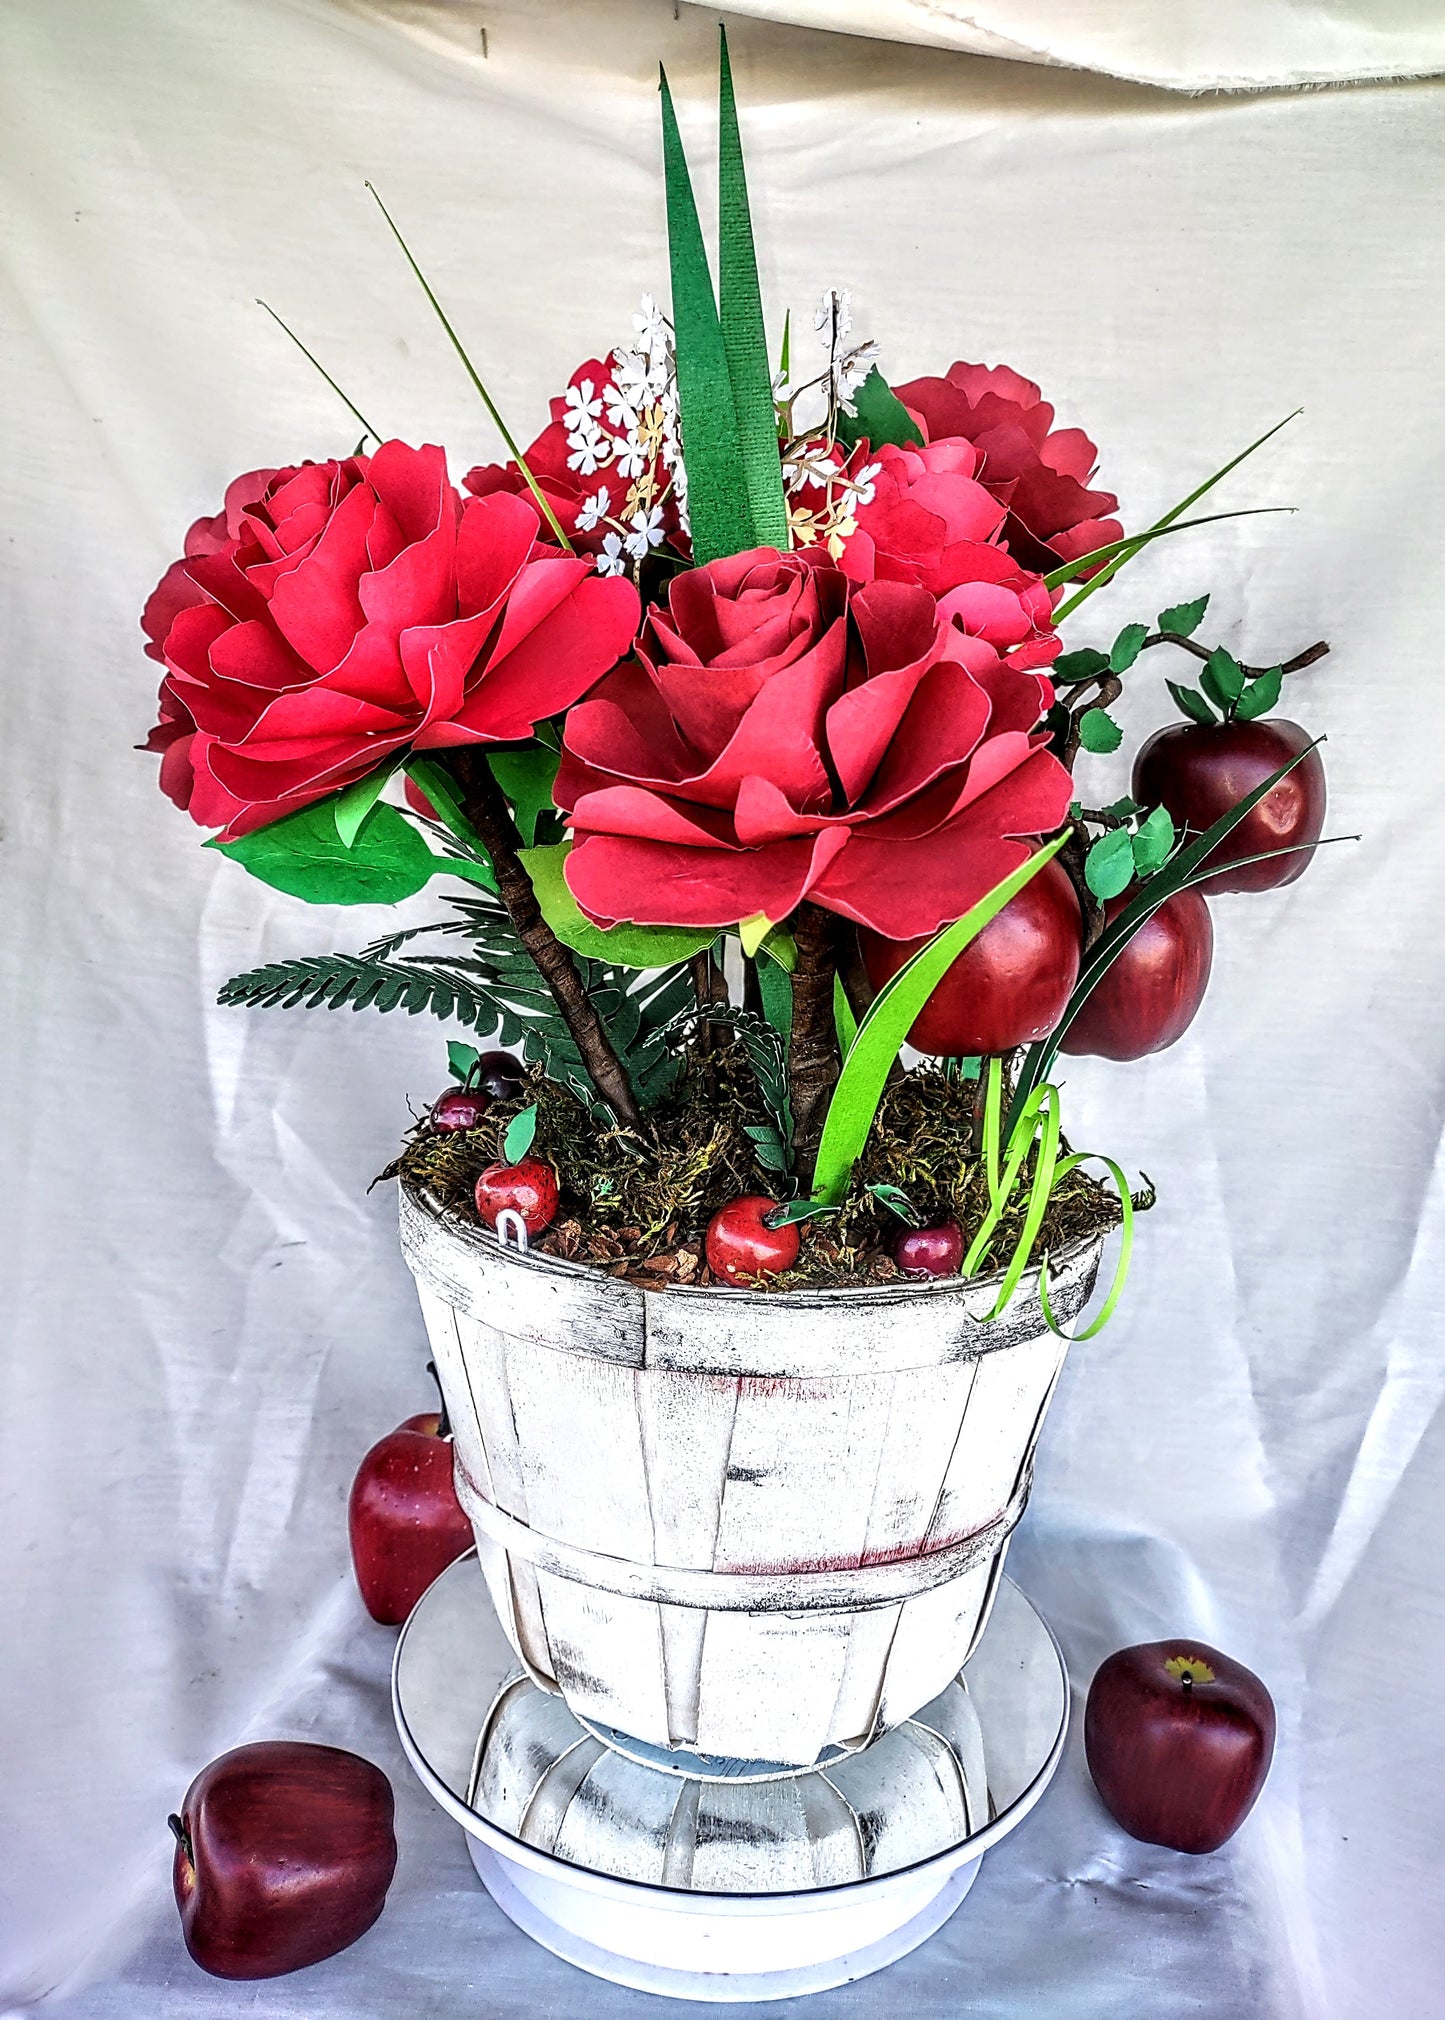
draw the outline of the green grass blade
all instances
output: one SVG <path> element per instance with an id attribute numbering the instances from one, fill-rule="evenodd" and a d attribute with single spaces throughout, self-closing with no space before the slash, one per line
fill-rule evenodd
<path id="1" fill-rule="evenodd" d="M 1154 534 L 1170 527 L 1194 504 L 1303 411 L 1297 408 L 1239 453 L 1155 523 L 1148 531 Z M 1060 622 L 1090 595 L 1110 581 L 1138 549 L 1131 549 L 1104 570 L 1055 613 L 1055 623 Z"/>
<path id="2" fill-rule="evenodd" d="M 1055 1183 L 1059 1183 L 1075 1169 L 1092 1160 L 1104 1164 L 1115 1181 L 1121 1205 L 1121 1238 L 1120 1251 L 1108 1294 L 1095 1319 L 1083 1330 L 1071 1335 L 1064 1333 L 1056 1320 L 1049 1295 L 1047 1254 L 1041 1261 L 1039 1295 L 1046 1322 L 1055 1335 L 1073 1344 L 1091 1339 L 1108 1323 L 1116 1308 L 1128 1276 L 1132 1253 L 1135 1214 L 1132 1195 L 1122 1169 L 1113 1159 L 1098 1153 L 1073 1154 L 1061 1161 L 1057 1169 Z"/>
<path id="3" fill-rule="evenodd" d="M 660 81 L 670 266 L 682 442 L 688 482 L 688 509 L 695 563 L 702 564 L 758 544 L 754 534 L 729 368 L 692 186 L 665 70 Z"/>
<path id="4" fill-rule="evenodd" d="M 521 450 L 472 362 L 461 341 L 385 204 L 372 184 L 368 180 L 365 185 L 381 212 L 474 387 L 479 395 L 530 490 L 535 502 L 562 548 L 570 554 L 575 550 L 530 469 Z"/>
<path id="5" fill-rule="evenodd" d="M 257 304 L 267 312 L 363 427 L 366 436 L 370 436 L 379 446 L 383 438 L 320 362 L 277 312 L 264 300 L 257 298 Z"/>
<path id="6" fill-rule="evenodd" d="M 777 427 L 745 171 L 725 28 L 720 28 L 719 281 L 720 325 L 733 396 L 742 465 L 756 543 L 786 550 L 788 544 L 788 523 L 779 452 Z"/>
<path id="7" fill-rule="evenodd" d="M 1245 508 L 1230 512 L 1202 515 L 1197 519 L 1160 524 L 1141 533 L 1109 543 L 1053 570 L 1041 579 L 1050 590 L 1062 587 L 1086 570 L 1112 558 L 1120 565 L 1152 542 L 1166 535 L 1241 517 L 1293 513 L 1297 507 L 1266 507 L 1262 508 Z M 1105 578 L 1101 575 L 1053 615 L 1056 626 L 1080 600 Z"/>
<path id="8" fill-rule="evenodd" d="M 821 1203 L 836 1204 L 845 1197 L 854 1166 L 865 1145 L 890 1069 L 915 1020 L 948 967 L 981 930 L 1063 847 L 1070 831 L 1066 830 L 1006 877 L 960 919 L 944 929 L 900 969 L 875 999 L 861 1025 L 833 1093 L 816 1161 L 813 1197 Z"/>

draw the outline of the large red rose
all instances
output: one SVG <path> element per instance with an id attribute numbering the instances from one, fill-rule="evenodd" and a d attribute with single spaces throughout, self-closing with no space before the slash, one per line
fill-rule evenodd
<path id="1" fill-rule="evenodd" d="M 955 362 L 944 377 L 923 377 L 895 388 L 899 398 L 923 428 L 931 445 L 962 438 L 980 453 L 979 479 L 1008 509 L 1003 541 L 1023 566 L 1045 572 L 1121 537 L 1123 528 L 1112 516 L 1119 502 L 1113 494 L 1087 489 L 1098 459 L 1094 444 L 1079 429 L 1053 429 L 1054 410 L 1034 384 L 1010 369 Z"/>
<path id="2" fill-rule="evenodd" d="M 597 579 L 590 561 L 538 543 L 539 516 L 533 504 L 505 494 L 463 502 L 448 480 L 443 450 L 389 442 L 372 455 L 253 474 L 230 489 L 224 514 L 191 528 L 185 559 L 168 571 L 142 616 L 152 652 L 167 668 L 149 748 L 162 751 L 162 787 L 201 825 L 243 835 L 356 780 L 395 751 L 525 739 L 538 721 L 568 707 L 628 650 L 641 612 L 631 583 Z"/>
<path id="3" fill-rule="evenodd" d="M 872 498 L 856 510 L 856 530 L 844 539 L 838 566 L 855 581 L 888 580 L 912 582 L 940 595 L 966 581 L 999 581 L 1018 576 L 1018 565 L 1004 547 L 992 545 L 1008 509 L 975 477 L 982 459 L 972 445 L 959 438 L 908 449 L 886 444 L 873 455 Z"/>
<path id="4" fill-rule="evenodd" d="M 914 584 L 879 581 L 857 588 L 816 549 L 786 554 L 759 548 L 675 577 L 666 608 L 650 612 L 636 654 L 569 714 L 555 799 L 570 814 L 575 840 L 565 874 L 581 908 L 596 921 L 717 926 L 763 914 L 781 921 L 805 898 L 895 939 L 923 935 L 956 918 L 1028 855 L 1027 838 L 1056 828 L 1067 815 L 1071 781 L 1038 726 L 1053 690 L 1032 667 L 1053 650 L 1047 593 L 1030 577 L 1027 595 L 992 584 L 969 584 L 941 601 Z"/>

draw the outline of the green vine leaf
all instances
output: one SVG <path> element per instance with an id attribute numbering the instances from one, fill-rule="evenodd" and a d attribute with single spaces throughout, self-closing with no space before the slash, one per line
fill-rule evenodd
<path id="1" fill-rule="evenodd" d="M 1166 685 L 1168 691 L 1183 714 L 1197 723 L 1207 726 L 1216 726 L 1217 718 L 1206 699 L 1198 690 L 1187 687 L 1168 679 Z"/>
<path id="2" fill-rule="evenodd" d="M 1085 860 L 1085 879 L 1089 889 L 1102 903 L 1121 894 L 1133 879 L 1135 869 L 1133 837 L 1126 828 L 1108 830 L 1092 843 Z"/>
<path id="3" fill-rule="evenodd" d="M 1080 683 L 1094 678 L 1109 669 L 1109 656 L 1094 648 L 1084 647 L 1062 655 L 1047 669 L 1047 675 L 1055 687 Z"/>
<path id="4" fill-rule="evenodd" d="M 1159 613 L 1156 626 L 1160 632 L 1186 638 L 1192 636 L 1202 621 L 1210 599 L 1208 593 L 1193 601 L 1173 606 Z"/>
<path id="5" fill-rule="evenodd" d="M 1236 704 L 1235 713 L 1238 718 L 1249 721 L 1267 713 L 1279 702 L 1283 676 L 1281 667 L 1274 667 L 1261 674 L 1246 685 Z"/>
<path id="6" fill-rule="evenodd" d="M 1139 825 L 1132 838 L 1133 869 L 1141 877 L 1148 876 L 1161 867 L 1174 847 L 1176 835 L 1174 822 L 1167 808 L 1161 805 L 1155 808 Z"/>
<path id="7" fill-rule="evenodd" d="M 1092 707 L 1084 712 L 1078 724 L 1080 741 L 1083 749 L 1096 754 L 1110 754 L 1119 748 L 1123 738 L 1123 732 L 1120 726 L 1106 710 Z"/>
<path id="8" fill-rule="evenodd" d="M 1129 670 L 1137 661 L 1148 634 L 1148 627 L 1141 623 L 1132 623 L 1124 627 L 1116 638 L 1109 654 L 1108 665 L 1110 671 L 1117 675 Z"/>

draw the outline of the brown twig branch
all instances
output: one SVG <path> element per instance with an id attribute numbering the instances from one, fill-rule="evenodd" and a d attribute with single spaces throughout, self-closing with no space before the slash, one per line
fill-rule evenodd
<path id="1" fill-rule="evenodd" d="M 799 1176 L 805 1185 L 811 1178 L 829 1099 L 841 1069 L 834 1012 L 834 978 L 836 973 L 840 923 L 835 915 L 807 901 L 799 907 L 791 922 L 798 955 L 792 979 L 793 1010 L 788 1059 L 789 1084 Z"/>
<path id="2" fill-rule="evenodd" d="M 643 1129 L 643 1117 L 625 1068 L 586 992 L 572 952 L 558 939 L 542 915 L 531 881 L 517 855 L 521 840 L 507 804 L 482 751 L 462 749 L 447 754 L 459 787 L 463 811 L 490 855 L 500 895 L 522 943 L 546 981 L 592 1081 L 622 1123 L 633 1131 Z"/>
<path id="3" fill-rule="evenodd" d="M 1204 662 L 1211 658 L 1211 650 L 1192 639 L 1168 632 L 1157 632 L 1147 636 L 1139 649 L 1142 651 L 1161 644 L 1172 644 Z M 1279 665 L 1279 671 L 1285 675 L 1298 672 L 1324 657 L 1330 650 L 1329 642 L 1321 640 Z M 1274 669 L 1237 662 L 1246 678 L 1253 679 Z"/>
<path id="4" fill-rule="evenodd" d="M 1093 708 L 1105 709 L 1123 693 L 1122 681 L 1112 673 L 1097 677 L 1097 693 L 1085 703 L 1077 705 L 1071 711 L 1069 728 L 1059 755 L 1066 769 L 1072 771 L 1080 746 L 1082 717 Z"/>

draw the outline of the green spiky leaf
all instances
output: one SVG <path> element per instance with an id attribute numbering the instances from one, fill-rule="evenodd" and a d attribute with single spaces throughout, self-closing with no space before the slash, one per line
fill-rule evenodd
<path id="1" fill-rule="evenodd" d="M 1133 838 L 1127 829 L 1120 828 L 1107 831 L 1092 843 L 1085 860 L 1085 879 L 1089 889 L 1102 903 L 1122 894 L 1134 877 Z"/>
<path id="2" fill-rule="evenodd" d="M 1199 691 L 1168 680 L 1165 685 L 1176 704 L 1184 715 L 1197 723 L 1207 726 L 1214 726 L 1218 719 L 1206 699 Z"/>
<path id="3" fill-rule="evenodd" d="M 1210 699 L 1227 715 L 1243 690 L 1245 676 L 1237 660 L 1223 647 L 1213 650 L 1201 674 L 1201 686 Z"/>
<path id="4" fill-rule="evenodd" d="M 1193 635 L 1202 621 L 1210 599 L 1207 593 L 1194 601 L 1169 607 L 1158 615 L 1157 627 L 1160 632 L 1187 638 Z"/>
<path id="5" fill-rule="evenodd" d="M 1235 713 L 1238 718 L 1248 721 L 1268 713 L 1279 701 L 1282 684 L 1282 668 L 1274 667 L 1261 674 L 1246 685 L 1236 704 Z"/>
<path id="6" fill-rule="evenodd" d="M 1116 638 L 1110 652 L 1108 662 L 1109 670 L 1117 675 L 1129 670 L 1137 660 L 1148 635 L 1148 627 L 1141 623 L 1131 623 L 1123 628 Z"/>
<path id="7" fill-rule="evenodd" d="M 788 548 L 788 520 L 779 453 L 778 434 L 745 173 L 726 34 L 720 29 L 719 273 L 719 317 L 734 406 L 744 482 L 755 544 Z"/>
<path id="8" fill-rule="evenodd" d="M 1080 743 L 1085 750 L 1097 754 L 1108 754 L 1118 749 L 1122 742 L 1123 730 L 1106 709 L 1092 708 L 1085 711 L 1079 722 Z"/>
<path id="9" fill-rule="evenodd" d="M 1176 837 L 1175 825 L 1167 808 L 1161 805 L 1153 809 L 1139 825 L 1132 838 L 1133 867 L 1140 877 L 1148 876 L 1161 867 L 1173 849 Z"/>
<path id="10" fill-rule="evenodd" d="M 901 447 L 922 445 L 924 435 L 875 365 L 853 397 L 854 414 L 840 411 L 837 423 L 837 437 L 849 450 L 865 438 L 874 450 L 886 443 Z"/>

